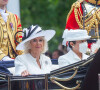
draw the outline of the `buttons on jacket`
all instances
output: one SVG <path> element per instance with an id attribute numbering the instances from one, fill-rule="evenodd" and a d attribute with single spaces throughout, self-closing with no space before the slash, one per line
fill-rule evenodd
<path id="1" fill-rule="evenodd" d="M 5 41 L 7 38 L 7 36 L 4 36 Z"/>
<path id="2" fill-rule="evenodd" d="M 2 30 L 4 31 L 5 34 L 7 31 L 7 29 Z"/>
<path id="3" fill-rule="evenodd" d="M 8 44 L 4 42 L 1 44 L 6 45 Z"/>
<path id="4" fill-rule="evenodd" d="M 7 24 L 4 22 L 2 22 L 2 25 L 5 26 Z"/>

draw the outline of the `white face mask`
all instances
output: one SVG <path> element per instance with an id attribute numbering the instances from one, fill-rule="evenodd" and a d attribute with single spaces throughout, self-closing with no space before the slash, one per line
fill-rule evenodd
<path id="1" fill-rule="evenodd" d="M 88 46 L 87 42 L 82 42 L 84 43 L 80 43 L 79 46 L 79 51 L 82 53 L 86 53 Z"/>

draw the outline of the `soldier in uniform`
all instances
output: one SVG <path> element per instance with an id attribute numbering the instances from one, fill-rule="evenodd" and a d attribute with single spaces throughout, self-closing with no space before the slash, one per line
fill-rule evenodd
<path id="1" fill-rule="evenodd" d="M 18 43 L 17 44 L 16 39 L 17 41 L 21 41 L 22 36 L 21 33 L 16 35 L 16 36 L 15 38 L 15 33 L 19 31 L 22 31 L 22 29 L 21 25 L 20 20 L 17 15 L 13 14 L 12 13 L 7 11 L 6 8 L 6 6 L 8 2 L 8 0 L 0 0 L 0 60 L 9 60 L 14 59 L 17 55 L 22 53 L 21 51 L 17 51 L 16 48 L 16 47 Z"/>
<path id="2" fill-rule="evenodd" d="M 89 32 L 87 33 L 93 37 L 91 38 L 97 37 L 95 38 L 99 38 L 99 30 L 98 30 L 100 22 L 100 0 L 78 0 L 74 3 L 73 4 L 69 13 L 67 17 L 66 28 L 67 29 L 85 29 Z"/>

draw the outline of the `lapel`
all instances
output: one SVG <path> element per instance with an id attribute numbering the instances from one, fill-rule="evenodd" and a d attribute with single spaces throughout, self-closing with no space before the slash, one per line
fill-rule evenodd
<path id="1" fill-rule="evenodd" d="M 31 61 L 34 65 L 35 66 L 40 70 L 43 68 L 42 65 L 42 59 L 41 61 L 42 57 L 40 54 L 40 60 L 39 58 L 40 62 L 41 68 L 39 67 L 37 63 L 36 58 L 34 58 L 29 52 L 30 58 L 30 63 Z"/>
<path id="2" fill-rule="evenodd" d="M 1 22 L 6 24 L 6 23 L 3 18 L 0 12 L 0 20 Z M 6 12 L 7 14 L 7 9 Z M 7 15 L 7 17 L 8 17 L 8 16 Z"/>
<path id="3" fill-rule="evenodd" d="M 73 55 L 73 58 L 78 61 L 82 60 L 78 57 L 78 55 L 72 51 Z"/>
<path id="4" fill-rule="evenodd" d="M 7 32 L 8 30 L 8 35 L 12 46 L 14 50 L 15 52 L 16 50 L 16 46 L 14 42 L 14 34 L 12 29 L 10 25 L 10 23 L 13 23 L 11 20 L 12 17 L 10 13 L 8 12 L 6 12 L 10 15 L 8 15 L 7 24 L 7 30 L 8 28 Z"/>
<path id="5" fill-rule="evenodd" d="M 0 13 L 0 22 L 4 21 L 3 22 L 5 21 L 3 19 Z"/>
<path id="6" fill-rule="evenodd" d="M 5 25 L 6 24 L 1 15 L 0 13 L 0 21 L 2 25 Z"/>
<path id="7" fill-rule="evenodd" d="M 36 61 L 36 57 L 35 59 L 29 52 L 28 55 L 30 57 L 28 57 L 30 61 L 31 64 L 35 64 L 33 65 L 36 66 L 38 69 L 39 67 Z"/>

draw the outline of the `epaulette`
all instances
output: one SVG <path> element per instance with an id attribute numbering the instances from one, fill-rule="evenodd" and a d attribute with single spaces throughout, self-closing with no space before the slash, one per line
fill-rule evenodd
<path id="1" fill-rule="evenodd" d="M 74 8 L 79 8 L 80 7 L 80 3 L 81 3 L 85 0 L 77 0 L 76 2 L 72 4 L 71 9 L 68 14 L 67 16 L 66 23 L 68 19 Z"/>

